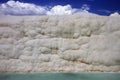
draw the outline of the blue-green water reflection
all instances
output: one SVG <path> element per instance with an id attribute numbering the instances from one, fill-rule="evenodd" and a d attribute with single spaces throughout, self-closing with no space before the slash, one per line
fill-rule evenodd
<path id="1" fill-rule="evenodd" d="M 12 74 L 8 73 L 6 74 L 2 73 L 4 74 L 0 73 L 0 80 L 120 80 L 120 73 L 41 73 L 27 74 L 14 74 L 16 73 Z"/>

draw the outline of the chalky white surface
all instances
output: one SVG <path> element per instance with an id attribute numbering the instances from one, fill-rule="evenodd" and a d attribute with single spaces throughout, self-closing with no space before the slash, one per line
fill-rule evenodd
<path id="1" fill-rule="evenodd" d="M 113 14 L 110 16 L 102 16 L 91 14 L 75 14 L 77 15 L 59 16 L 22 16 L 18 16 L 0 15 L 0 72 L 46 72 L 50 71 L 52 72 L 56 71 L 57 72 L 61 71 L 66 72 L 70 71 L 74 72 L 89 71 L 102 71 L 119 72 L 120 70 L 120 16 L 118 15 Z"/>

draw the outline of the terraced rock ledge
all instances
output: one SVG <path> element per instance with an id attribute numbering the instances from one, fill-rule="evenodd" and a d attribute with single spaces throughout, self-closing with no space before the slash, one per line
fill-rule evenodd
<path id="1" fill-rule="evenodd" d="M 93 14 L 84 15 L 80 14 L 75 14 L 77 15 L 59 16 L 18 16 L 0 15 L 0 72 L 97 72 L 120 72 L 120 15 L 112 16 L 101 16 Z"/>

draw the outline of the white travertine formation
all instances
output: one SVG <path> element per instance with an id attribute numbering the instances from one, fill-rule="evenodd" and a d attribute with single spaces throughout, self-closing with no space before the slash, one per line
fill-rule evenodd
<path id="1" fill-rule="evenodd" d="M 33 17 L 27 16 L 20 17 L 16 16 L 10 16 L 0 15 L 0 72 L 43 72 L 52 71 L 50 72 L 59 71 L 64 71 L 62 72 L 71 71 L 75 72 L 84 71 L 102 71 L 119 72 L 120 70 L 120 16 L 118 15 L 106 16 L 102 16 L 91 14 L 75 14 L 77 15 L 59 16 L 31 16 Z"/>

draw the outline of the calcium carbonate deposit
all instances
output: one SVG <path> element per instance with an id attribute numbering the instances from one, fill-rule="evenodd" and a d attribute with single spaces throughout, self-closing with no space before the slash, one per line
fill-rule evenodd
<path id="1" fill-rule="evenodd" d="M 63 16 L 18 16 L 0 15 L 0 72 L 80 72 L 94 71 L 115 72 L 119 72 L 120 70 L 120 15 L 116 13 L 109 16 L 101 16 L 93 14 L 79 14 Z"/>

